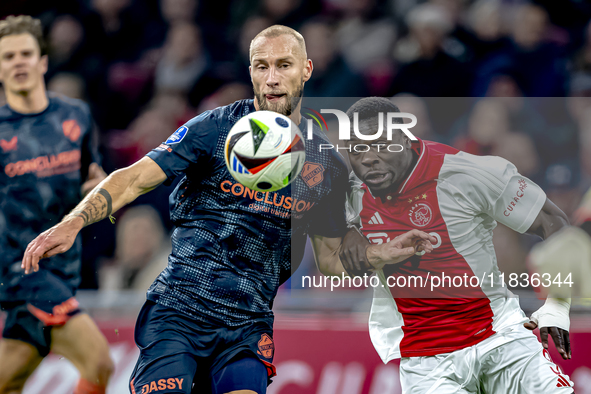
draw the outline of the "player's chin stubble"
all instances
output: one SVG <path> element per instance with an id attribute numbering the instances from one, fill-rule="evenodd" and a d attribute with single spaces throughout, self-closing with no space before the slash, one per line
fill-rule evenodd
<path id="1" fill-rule="evenodd" d="M 266 99 L 265 95 L 255 89 L 254 90 L 255 96 L 258 102 L 260 110 L 264 110 L 273 111 L 282 114 L 286 116 L 290 116 L 293 111 L 293 108 L 297 107 L 297 106 L 301 99 L 303 94 L 303 82 L 293 94 L 287 93 L 285 97 L 286 99 L 285 101 L 278 103 L 269 103 Z"/>

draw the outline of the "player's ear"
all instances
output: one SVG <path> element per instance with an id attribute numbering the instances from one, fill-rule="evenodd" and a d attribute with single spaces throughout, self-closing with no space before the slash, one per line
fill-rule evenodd
<path id="1" fill-rule="evenodd" d="M 47 55 L 43 55 L 40 59 L 41 70 L 43 75 L 45 75 L 48 69 L 48 57 Z"/>
<path id="2" fill-rule="evenodd" d="M 412 146 L 412 142 L 408 136 L 404 135 L 403 137 L 404 145 L 406 148 L 410 150 Z"/>
<path id="3" fill-rule="evenodd" d="M 252 81 L 252 66 L 249 66 L 249 74 L 251 78 Z"/>
<path id="4" fill-rule="evenodd" d="M 305 65 L 304 64 L 303 80 L 304 82 L 308 81 L 311 77 L 313 69 L 313 64 L 311 59 L 307 59 Z"/>

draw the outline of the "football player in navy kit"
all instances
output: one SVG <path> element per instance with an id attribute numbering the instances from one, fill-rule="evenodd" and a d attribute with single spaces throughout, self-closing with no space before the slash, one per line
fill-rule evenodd
<path id="1" fill-rule="evenodd" d="M 313 176 L 299 176 L 287 187 L 278 191 L 264 193 L 248 189 L 234 180 L 226 168 L 224 157 L 225 140 L 232 126 L 242 117 L 256 110 L 271 110 L 288 116 L 302 128 L 300 104 L 304 84 L 311 76 L 313 64 L 307 57 L 303 37 L 294 30 L 283 26 L 273 26 L 259 33 L 251 43 L 251 75 L 255 96 L 254 100 L 241 100 L 227 106 L 204 112 L 181 127 L 166 141 L 132 166 L 115 172 L 99 185 L 59 224 L 42 234 L 29 245 L 24 260 L 26 270 L 38 270 L 40 258 L 66 251 L 82 227 L 103 219 L 141 195 L 182 175 L 181 181 L 171 196 L 171 219 L 175 226 L 172 236 L 172 248 L 167 267 L 148 290 L 147 300 L 138 318 L 135 335 L 140 355 L 130 382 L 130 393 L 149 393 L 163 391 L 167 393 L 263 394 L 275 370 L 272 363 L 274 354 L 272 303 L 279 287 L 291 274 L 291 263 L 301 261 L 307 234 L 311 238 L 317 259 L 343 267 L 338 257 L 342 238 L 347 232 L 344 208 L 348 180 L 347 169 L 339 153 L 319 152 L 318 145 L 329 141 L 319 129 L 313 129 L 313 140 L 306 140 L 306 165 Z M 400 255 L 409 254 L 408 249 L 400 248 Z"/>
<path id="2" fill-rule="evenodd" d="M 82 194 L 89 191 L 107 176 L 98 165 L 98 156 L 91 137 L 93 123 L 88 107 L 81 101 L 47 96 L 43 75 L 47 69 L 47 56 L 42 52 L 44 48 L 40 21 L 27 16 L 18 16 L 0 21 L 0 79 L 4 87 L 8 104 L 0 108 L 0 305 L 7 315 L 0 343 L 0 393 L 20 393 L 27 379 L 47 354 L 52 351 L 69 359 L 80 370 L 81 378 L 74 392 L 80 394 L 104 393 L 112 367 L 108 345 L 105 339 L 89 316 L 80 311 L 74 295 L 80 280 L 80 238 L 72 238 L 73 247 L 67 253 L 49 258 L 35 273 L 26 276 L 21 261 L 27 245 L 40 232 L 55 224 L 81 200 Z"/>

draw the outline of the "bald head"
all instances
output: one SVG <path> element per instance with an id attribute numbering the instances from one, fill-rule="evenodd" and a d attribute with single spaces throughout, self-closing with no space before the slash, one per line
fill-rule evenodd
<path id="1" fill-rule="evenodd" d="M 254 49 L 260 40 L 267 38 L 276 38 L 285 35 L 291 37 L 290 39 L 295 47 L 294 54 L 298 55 L 303 60 L 307 60 L 307 55 L 305 41 L 302 35 L 294 29 L 281 25 L 273 25 L 273 26 L 266 28 L 254 37 L 250 44 L 249 54 L 249 58 L 252 63 L 252 60 Z"/>

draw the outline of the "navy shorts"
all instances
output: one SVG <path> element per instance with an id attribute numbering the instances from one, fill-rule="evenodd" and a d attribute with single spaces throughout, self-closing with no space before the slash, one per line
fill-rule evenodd
<path id="1" fill-rule="evenodd" d="M 6 318 L 2 334 L 3 338 L 19 340 L 33 345 L 43 357 L 49 353 L 51 344 L 51 327 L 64 325 L 71 317 L 80 312 L 77 301 L 74 297 L 74 289 L 57 276 L 46 270 L 40 270 L 26 276 L 19 281 L 18 288 L 4 290 L 0 304 L 1 309 L 6 312 Z M 28 294 L 27 299 L 22 299 L 22 294 Z M 17 294 L 16 299 L 12 299 L 11 294 Z"/>
<path id="2" fill-rule="evenodd" d="M 254 322 L 242 327 L 225 327 L 198 321 L 174 309 L 160 305 L 148 300 L 140 312 L 135 329 L 135 341 L 141 353 L 130 380 L 131 394 L 166 393 L 207 394 L 221 394 L 237 390 L 251 390 L 259 394 L 264 394 L 271 377 L 275 376 L 275 368 L 272 364 L 274 353 L 274 345 L 271 325 L 265 322 Z"/>

